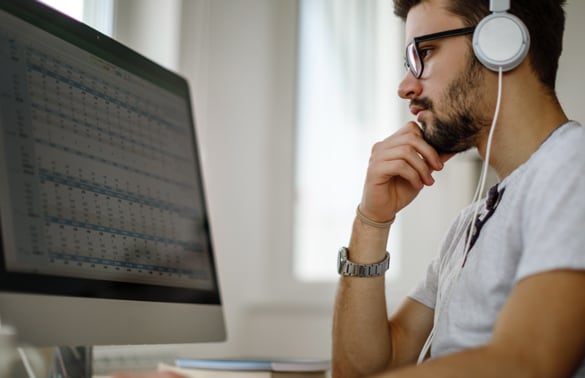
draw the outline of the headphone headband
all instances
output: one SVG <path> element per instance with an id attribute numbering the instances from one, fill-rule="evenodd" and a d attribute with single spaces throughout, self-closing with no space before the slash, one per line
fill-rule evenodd
<path id="1" fill-rule="evenodd" d="M 490 11 L 493 12 L 505 12 L 509 10 L 510 8 L 510 0 L 490 0 Z"/>

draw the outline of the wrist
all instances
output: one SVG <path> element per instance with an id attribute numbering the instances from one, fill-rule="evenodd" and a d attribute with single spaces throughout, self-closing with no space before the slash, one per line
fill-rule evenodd
<path id="1" fill-rule="evenodd" d="M 356 217 L 354 220 L 351 237 L 349 242 L 348 249 L 351 250 L 351 260 L 357 263 L 374 263 L 379 261 L 384 258 L 388 242 L 389 232 L 389 228 L 377 228 L 365 224 Z"/>
<path id="2" fill-rule="evenodd" d="M 361 222 L 366 225 L 376 228 L 385 229 L 389 229 L 392 224 L 394 223 L 396 216 L 396 215 L 387 220 L 380 222 L 371 218 L 367 217 L 360 209 L 360 205 L 358 205 L 356 209 L 356 218 Z"/>
<path id="3" fill-rule="evenodd" d="M 349 259 L 349 251 L 346 247 L 342 247 L 338 253 L 338 262 L 337 266 L 338 274 L 343 276 L 358 277 L 376 277 L 383 276 L 389 267 L 390 261 L 390 256 L 388 252 L 386 252 L 384 257 L 381 261 L 374 263 L 366 263 L 368 264 L 354 262 Z"/>

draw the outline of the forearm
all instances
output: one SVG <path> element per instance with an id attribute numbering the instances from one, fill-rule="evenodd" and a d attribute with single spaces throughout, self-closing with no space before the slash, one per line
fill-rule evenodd
<path id="1" fill-rule="evenodd" d="M 516 354 L 504 347 L 497 348 L 491 346 L 479 347 L 481 348 L 470 349 L 460 352 L 430 360 L 420 365 L 413 365 L 400 369 L 383 373 L 375 376 L 377 378 L 440 378 L 445 377 L 454 378 L 513 377 L 517 378 L 528 377 L 539 377 L 538 373 L 529 362 L 529 358 L 523 358 L 521 354 Z"/>
<path id="2" fill-rule="evenodd" d="M 364 278 L 342 277 L 338 286 L 333 329 L 333 376 L 338 377 L 362 376 L 385 370 L 393 364 L 402 365 L 414 361 L 432 326 L 433 310 L 408 298 L 389 321 L 387 312 L 383 276 Z M 355 219 L 349 246 L 349 260 L 355 263 L 368 264 L 380 262 L 385 256 L 390 229 L 377 227 L 375 223 L 382 224 L 393 218 L 399 211 L 407 206 L 425 186 L 433 185 L 432 172 L 441 169 L 450 156 L 440 156 L 424 139 L 418 124 L 410 122 L 394 134 L 373 146 L 359 209 L 363 216 L 374 222 L 374 227 Z"/>
<path id="3" fill-rule="evenodd" d="M 386 368 L 390 358 L 391 346 L 384 287 L 385 283 L 384 276 L 363 278 L 355 277 L 341 277 L 338 289 L 333 326 L 333 373 L 335 377 L 344 377 L 361 376 L 378 372 Z M 365 225 L 356 219 L 353 225 L 353 231 L 348 248 L 351 261 L 359 263 L 373 263 L 381 261 L 385 254 L 389 229 L 380 229 Z"/>

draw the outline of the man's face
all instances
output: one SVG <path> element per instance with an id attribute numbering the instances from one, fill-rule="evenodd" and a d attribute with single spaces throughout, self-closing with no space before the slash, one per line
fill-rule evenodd
<path id="1" fill-rule="evenodd" d="M 473 56 L 467 36 L 458 36 L 420 43 L 419 48 L 424 64 L 424 71 L 418 80 L 408 71 L 399 88 L 399 96 L 410 100 L 410 110 L 417 118 L 423 132 L 423 138 L 440 153 L 454 153 L 464 151 L 477 145 L 478 139 L 489 127 L 490 119 L 484 115 L 489 108 L 484 101 L 484 70 Z M 415 37 L 458 28 L 465 26 L 460 19 L 449 13 L 443 8 L 441 0 L 431 0 L 423 3 L 411 9 L 406 20 L 406 40 L 408 44 Z"/>
<path id="2" fill-rule="evenodd" d="M 481 93 L 482 73 L 481 66 L 472 56 L 465 59 L 468 64 L 460 76 L 454 79 L 448 86 L 442 95 L 435 102 L 428 97 L 415 98 L 411 100 L 411 106 L 419 106 L 430 111 L 430 117 L 421 117 L 420 122 L 423 132 L 423 138 L 440 153 L 458 153 L 469 149 L 477 145 L 478 139 L 490 124 L 490 120 L 482 116 L 480 109 L 486 108 L 480 103 L 483 97 Z"/>

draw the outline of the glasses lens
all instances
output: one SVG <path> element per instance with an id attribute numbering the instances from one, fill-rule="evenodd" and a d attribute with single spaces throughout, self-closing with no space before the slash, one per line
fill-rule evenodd
<path id="1" fill-rule="evenodd" d="M 422 64 L 417 50 L 414 41 L 407 45 L 406 52 L 406 63 L 405 63 L 412 73 L 416 79 L 420 78 L 422 71 Z"/>

